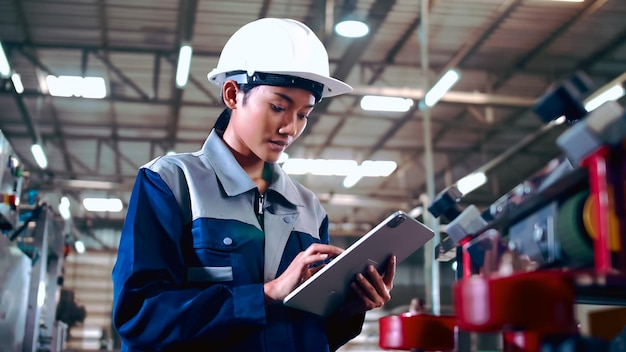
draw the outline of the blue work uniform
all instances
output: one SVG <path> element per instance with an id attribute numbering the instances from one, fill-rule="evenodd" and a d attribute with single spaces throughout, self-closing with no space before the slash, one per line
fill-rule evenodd
<path id="1" fill-rule="evenodd" d="M 334 350 L 360 333 L 364 314 L 344 318 L 339 313 L 325 318 L 287 307 L 279 303 L 265 305 L 263 284 L 281 275 L 298 253 L 314 243 L 328 243 L 328 216 L 313 193 L 294 181 L 276 164 L 271 164 L 272 181 L 262 198 L 255 184 L 234 158 L 217 131 L 213 129 L 200 151 L 160 157 L 140 168 L 133 190 L 120 242 L 118 257 L 113 271 L 114 291 L 113 322 L 123 341 L 122 351 L 321 351 Z"/>

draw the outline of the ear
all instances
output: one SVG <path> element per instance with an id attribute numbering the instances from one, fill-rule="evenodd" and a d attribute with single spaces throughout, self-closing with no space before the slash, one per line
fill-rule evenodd
<path id="1" fill-rule="evenodd" d="M 230 80 L 223 83 L 222 88 L 222 94 L 223 100 L 226 106 L 231 109 L 235 109 L 237 104 L 237 94 L 239 91 L 239 86 L 234 80 Z"/>

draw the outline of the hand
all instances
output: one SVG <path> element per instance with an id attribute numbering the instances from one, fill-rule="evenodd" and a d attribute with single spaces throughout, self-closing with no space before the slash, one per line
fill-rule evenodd
<path id="1" fill-rule="evenodd" d="M 299 253 L 290 264 L 288 268 L 277 278 L 269 282 L 264 285 L 264 290 L 266 298 L 266 303 L 270 303 L 274 301 L 281 301 L 299 285 L 310 277 L 324 265 L 311 268 L 312 264 L 331 258 L 335 257 L 343 252 L 343 249 L 330 245 L 316 243 L 311 245 L 305 250 Z"/>
<path id="2" fill-rule="evenodd" d="M 372 309 L 380 307 L 391 300 L 390 292 L 393 286 L 393 281 L 395 274 L 397 258 L 393 255 L 389 260 L 384 274 L 380 275 L 374 266 L 369 265 L 364 274 L 357 274 L 355 281 L 351 284 L 351 288 L 356 296 L 348 301 L 343 310 L 344 314 L 348 316 L 365 312 Z"/>

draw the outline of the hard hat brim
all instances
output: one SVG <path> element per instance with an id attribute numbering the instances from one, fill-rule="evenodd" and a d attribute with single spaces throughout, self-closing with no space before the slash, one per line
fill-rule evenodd
<path id="1" fill-rule="evenodd" d="M 270 71 L 272 72 L 261 71 L 267 73 L 291 76 L 303 78 L 323 84 L 324 86 L 322 98 L 336 96 L 352 92 L 353 88 L 349 85 L 337 79 L 308 72 L 284 71 Z M 214 70 L 207 75 L 209 81 L 214 84 L 220 86 L 225 82 L 226 72 L 221 72 Z"/>

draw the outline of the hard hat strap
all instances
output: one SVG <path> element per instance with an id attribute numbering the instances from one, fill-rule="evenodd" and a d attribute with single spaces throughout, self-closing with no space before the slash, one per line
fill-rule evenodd
<path id="1" fill-rule="evenodd" d="M 323 84 L 307 79 L 294 76 L 260 72 L 256 72 L 249 76 L 246 71 L 234 71 L 226 73 L 226 80 L 233 80 L 240 84 L 265 85 L 300 88 L 309 91 L 315 98 L 316 102 L 320 101 L 322 97 L 324 86 Z"/>

